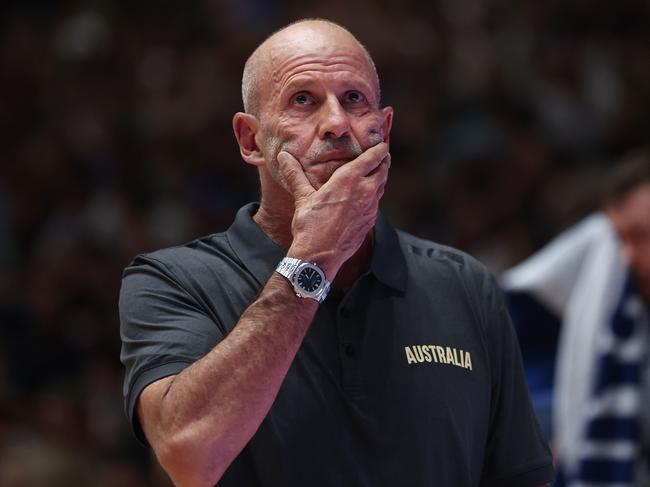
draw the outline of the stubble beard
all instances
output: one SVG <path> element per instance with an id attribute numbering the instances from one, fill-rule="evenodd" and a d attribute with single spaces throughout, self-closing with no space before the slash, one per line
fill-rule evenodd
<path id="1" fill-rule="evenodd" d="M 289 192 L 289 188 L 279 168 L 277 157 L 280 151 L 285 151 L 294 156 L 300 163 L 310 184 L 317 190 L 328 181 L 334 172 L 348 161 L 343 160 L 324 163 L 319 161 L 323 155 L 335 151 L 341 151 L 350 155 L 345 159 L 353 160 L 365 151 L 355 138 L 348 136 L 338 138 L 326 139 L 313 146 L 302 156 L 297 155 L 300 149 L 295 142 L 283 140 L 279 137 L 266 133 L 266 142 L 265 158 L 267 162 L 267 167 L 272 177 Z M 370 143 L 369 147 L 376 145 L 384 141 L 378 130 L 370 130 L 368 134 Z M 323 167 L 314 175 L 313 168 Z"/>

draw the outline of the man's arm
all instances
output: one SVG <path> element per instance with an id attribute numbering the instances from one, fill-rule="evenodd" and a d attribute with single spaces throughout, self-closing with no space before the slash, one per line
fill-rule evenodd
<path id="1" fill-rule="evenodd" d="M 275 273 L 269 280 L 259 296 L 243 314 L 231 332 L 205 356 L 178 374 L 156 381 L 145 388 L 139 398 L 137 412 L 144 431 L 161 464 L 179 487 L 213 486 L 255 433 L 270 408 L 290 365 L 317 310 L 317 301 L 296 297 L 289 282 Z M 284 152 L 278 157 L 285 180 L 294 197 L 296 208 L 292 226 L 293 242 L 286 255 L 321 264 L 329 280 L 333 279 L 342 264 L 356 252 L 374 223 L 390 163 L 386 144 L 378 144 L 335 172 L 328 182 L 317 191 L 309 184 L 298 162 Z"/>
<path id="2" fill-rule="evenodd" d="M 145 388 L 140 397 L 137 410 L 143 429 L 161 464 L 179 487 L 213 485 L 252 436 L 267 413 L 295 354 L 312 320 L 318 305 L 314 300 L 296 298 L 287 279 L 275 274 L 268 282 L 258 299 L 248 308 L 230 334 L 203 358 L 185 369 L 180 374 L 162 379 Z"/>

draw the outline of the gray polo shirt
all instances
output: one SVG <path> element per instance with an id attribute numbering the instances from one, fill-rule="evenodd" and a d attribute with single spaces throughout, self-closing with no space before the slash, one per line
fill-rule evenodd
<path id="1" fill-rule="evenodd" d="M 429 486 L 434 487 L 507 486 L 536 487 L 553 478 L 551 455 L 531 408 L 516 340 L 495 281 L 479 262 L 462 253 L 395 230 L 380 214 L 375 229 L 376 241 L 370 268 L 345 294 L 335 288 L 321 305 L 268 414 L 253 438 L 225 473 L 218 485 L 243 487 L 280 486 Z M 135 413 L 135 403 L 143 388 L 154 381 L 179 372 L 210 351 L 233 328 L 244 311 L 255 299 L 285 253 L 251 219 L 258 206 L 252 203 L 241 209 L 229 231 L 201 238 L 185 245 L 138 256 L 125 271 L 120 298 L 122 360 L 126 368 L 124 388 L 126 411 L 139 438 L 145 441 Z"/>

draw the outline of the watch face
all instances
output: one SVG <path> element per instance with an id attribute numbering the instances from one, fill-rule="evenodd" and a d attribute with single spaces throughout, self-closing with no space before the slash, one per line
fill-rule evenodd
<path id="1" fill-rule="evenodd" d="M 323 277 L 321 275 L 318 270 L 313 267 L 304 267 L 299 273 L 296 279 L 298 286 L 307 292 L 312 293 L 316 291 L 321 285 L 323 281 Z"/>

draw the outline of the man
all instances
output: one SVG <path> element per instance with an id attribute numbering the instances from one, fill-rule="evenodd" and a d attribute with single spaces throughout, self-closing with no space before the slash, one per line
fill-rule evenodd
<path id="1" fill-rule="evenodd" d="M 537 253 L 505 274 L 502 282 L 508 291 L 511 310 L 527 359 L 526 369 L 538 414 L 544 419 L 553 441 L 559 472 L 557 486 L 576 486 L 587 485 L 640 487 L 647 485 L 650 414 L 644 405 L 650 400 L 650 333 L 648 313 L 650 301 L 650 151 L 638 151 L 624 159 L 606 178 L 608 188 L 602 213 L 595 213 L 564 232 Z"/>
<path id="2" fill-rule="evenodd" d="M 184 246 L 137 257 L 125 272 L 120 300 L 126 408 L 140 437 L 150 443 L 164 468 L 178 486 L 322 486 L 471 486 L 486 485 L 538 486 L 553 477 L 550 455 L 530 407 L 517 345 L 502 303 L 491 277 L 479 264 L 463 254 L 394 230 L 377 211 L 391 162 L 388 147 L 393 111 L 379 106 L 379 80 L 369 54 L 346 29 L 323 20 L 309 20 L 292 24 L 269 37 L 250 57 L 244 70 L 242 88 L 245 112 L 234 115 L 233 126 L 243 160 L 259 168 L 262 202 L 242 208 L 229 231 L 203 238 Z"/>

